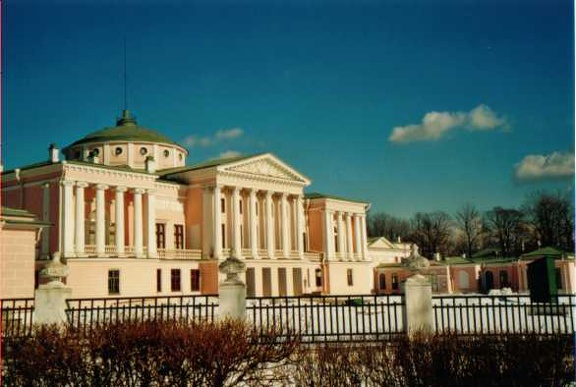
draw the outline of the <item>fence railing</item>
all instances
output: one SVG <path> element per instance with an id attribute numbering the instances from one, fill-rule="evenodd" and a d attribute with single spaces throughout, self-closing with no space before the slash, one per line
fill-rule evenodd
<path id="1" fill-rule="evenodd" d="M 433 306 L 436 331 L 441 332 L 449 331 L 464 334 L 517 333 L 532 333 L 546 335 L 564 333 L 570 334 L 574 332 L 574 321 L 576 304 L 574 296 L 566 295 L 554 296 L 551 303 L 533 303 L 528 295 L 511 295 L 489 296 L 484 295 L 472 296 L 443 295 L 433 297 Z"/>
<path id="2" fill-rule="evenodd" d="M 6 337 L 27 336 L 32 333 L 34 309 L 34 298 L 17 298 L 15 299 L 6 299 L 0 300 L 1 310 L 1 323 L 2 335 Z"/>
<path id="3" fill-rule="evenodd" d="M 133 320 L 151 320 L 160 321 L 181 320 L 186 321 L 199 320 L 214 321 L 217 312 L 218 296 L 210 295 L 203 295 L 199 296 L 175 296 L 102 298 L 84 299 L 68 299 L 66 311 L 69 325 L 85 329 L 111 322 L 119 322 Z"/>
<path id="4" fill-rule="evenodd" d="M 281 331 L 299 334 L 303 342 L 371 341 L 381 340 L 404 333 L 404 329 L 402 309 L 404 305 L 402 298 L 397 296 L 379 295 L 362 295 L 360 296 L 310 296 L 288 297 L 260 297 L 247 299 L 247 318 L 257 327 L 265 331 L 273 328 Z"/>

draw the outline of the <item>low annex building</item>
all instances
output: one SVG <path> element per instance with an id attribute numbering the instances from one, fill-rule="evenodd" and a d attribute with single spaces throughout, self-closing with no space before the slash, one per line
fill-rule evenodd
<path id="1" fill-rule="evenodd" d="M 245 278 L 248 296 L 300 295 L 306 293 L 335 294 L 366 294 L 372 291 L 373 264 L 368 249 L 366 230 L 366 214 L 368 203 L 319 194 L 305 194 L 303 190 L 312 183 L 308 178 L 271 153 L 213 160 L 193 165 L 186 165 L 187 150 L 158 132 L 140 126 L 126 109 L 114 126 L 89 134 L 61 150 L 65 157 L 62 161 L 59 150 L 54 144 L 49 148 L 49 160 L 2 172 L 2 204 L 34 216 L 37 221 L 51 226 L 30 244 L 35 246 L 36 272 L 56 255 L 70 268 L 66 283 L 72 288 L 74 297 L 91 297 L 214 294 L 218 292 L 218 263 L 232 255 L 246 262 Z M 31 272 L 28 283 L 34 284 L 34 276 Z"/>

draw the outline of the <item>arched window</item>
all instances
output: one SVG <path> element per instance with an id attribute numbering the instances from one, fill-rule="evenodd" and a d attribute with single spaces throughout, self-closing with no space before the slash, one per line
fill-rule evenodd
<path id="1" fill-rule="evenodd" d="M 463 289 L 469 289 L 470 285 L 469 278 L 470 277 L 467 271 L 462 270 L 458 272 L 458 288 L 462 290 Z"/>
<path id="2" fill-rule="evenodd" d="M 393 290 L 397 290 L 399 286 L 398 285 L 398 275 L 395 273 L 393 273 L 391 278 L 392 280 L 392 288 Z"/>
<path id="3" fill-rule="evenodd" d="M 386 277 L 384 273 L 380 273 L 379 276 L 379 289 L 381 290 L 385 290 L 386 288 Z"/>
<path id="4" fill-rule="evenodd" d="M 322 270 L 319 268 L 318 267 L 315 271 L 315 275 L 316 285 L 317 287 L 321 287 L 322 285 Z"/>

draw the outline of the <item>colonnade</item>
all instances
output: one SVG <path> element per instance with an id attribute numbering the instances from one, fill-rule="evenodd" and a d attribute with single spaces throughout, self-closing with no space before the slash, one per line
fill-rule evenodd
<path id="1" fill-rule="evenodd" d="M 300 259 L 304 257 L 304 215 L 303 200 L 302 195 L 233 186 L 223 186 L 217 185 L 204 187 L 203 200 L 203 250 L 215 258 L 224 258 L 224 249 L 231 248 L 231 253 L 241 258 L 245 255 L 252 258 L 293 258 Z"/>
<path id="2" fill-rule="evenodd" d="M 112 188 L 104 184 L 91 184 L 66 180 L 61 182 L 63 188 L 61 207 L 61 249 L 63 257 L 86 256 L 85 238 L 86 234 L 85 225 L 86 208 L 85 191 L 88 187 L 95 189 L 95 255 L 100 256 L 107 255 L 106 246 L 106 235 L 108 231 L 106 227 L 106 191 L 113 188 L 115 195 L 114 201 L 115 229 L 115 248 L 114 255 L 122 256 L 129 252 L 137 257 L 144 257 L 144 235 L 147 242 L 146 256 L 152 258 L 157 257 L 155 220 L 156 216 L 154 190 L 135 188 L 129 189 L 123 186 L 116 186 Z M 125 194 L 128 190 L 133 196 L 133 251 L 126 251 L 125 228 Z M 44 195 L 48 195 L 48 190 L 45 186 Z M 147 208 L 144 212 L 144 203 Z"/>
<path id="3" fill-rule="evenodd" d="M 367 245 L 366 218 L 364 214 L 355 213 L 325 209 L 324 212 L 324 220 L 323 235 L 326 257 L 329 260 L 339 259 L 340 260 L 363 260 L 367 259 Z"/>

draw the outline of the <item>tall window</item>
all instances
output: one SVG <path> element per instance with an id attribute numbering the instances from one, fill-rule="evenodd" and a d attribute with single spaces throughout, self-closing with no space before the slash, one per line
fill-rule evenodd
<path id="1" fill-rule="evenodd" d="M 318 267 L 315 271 L 315 279 L 316 287 L 321 287 L 322 285 L 322 270 L 319 268 Z"/>
<path id="2" fill-rule="evenodd" d="M 156 238 L 157 248 L 162 249 L 166 248 L 165 247 L 165 224 L 161 223 L 156 223 Z"/>
<path id="3" fill-rule="evenodd" d="M 502 270 L 499 272 L 500 288 L 509 286 L 508 281 L 508 273 L 506 270 Z"/>
<path id="4" fill-rule="evenodd" d="M 157 292 L 161 292 L 162 290 L 162 271 L 161 269 L 157 269 L 156 274 L 156 284 Z"/>
<path id="5" fill-rule="evenodd" d="M 221 198 L 220 200 L 221 208 L 221 212 L 224 213 L 226 212 L 226 203 L 224 198 Z"/>
<path id="6" fill-rule="evenodd" d="M 177 223 L 174 227 L 174 234 L 175 248 L 178 249 L 184 249 L 184 226 Z"/>
<path id="7" fill-rule="evenodd" d="M 239 200 L 239 213 L 242 214 L 243 212 L 243 201 L 241 200 Z"/>
<path id="8" fill-rule="evenodd" d="M 396 273 L 392 274 L 392 288 L 393 290 L 397 290 L 399 286 L 398 283 L 398 277 Z"/>
<path id="9" fill-rule="evenodd" d="M 200 270 L 196 269 L 191 269 L 190 271 L 190 275 L 191 291 L 200 291 Z"/>
<path id="10" fill-rule="evenodd" d="M 176 292 L 182 291 L 181 290 L 181 273 L 180 269 L 171 269 L 171 291 Z"/>
<path id="11" fill-rule="evenodd" d="M 379 287 L 381 290 L 385 290 L 386 288 L 386 277 L 384 273 L 380 273 L 379 276 Z"/>
<path id="12" fill-rule="evenodd" d="M 225 224 L 221 224 L 221 231 L 222 247 L 225 248 L 226 246 L 226 226 Z"/>
<path id="13" fill-rule="evenodd" d="M 108 293 L 111 294 L 119 294 L 120 292 L 120 270 L 118 269 L 112 269 L 108 271 Z"/>
<path id="14" fill-rule="evenodd" d="M 353 286 L 353 269 L 347 269 L 347 282 L 348 286 Z"/>

